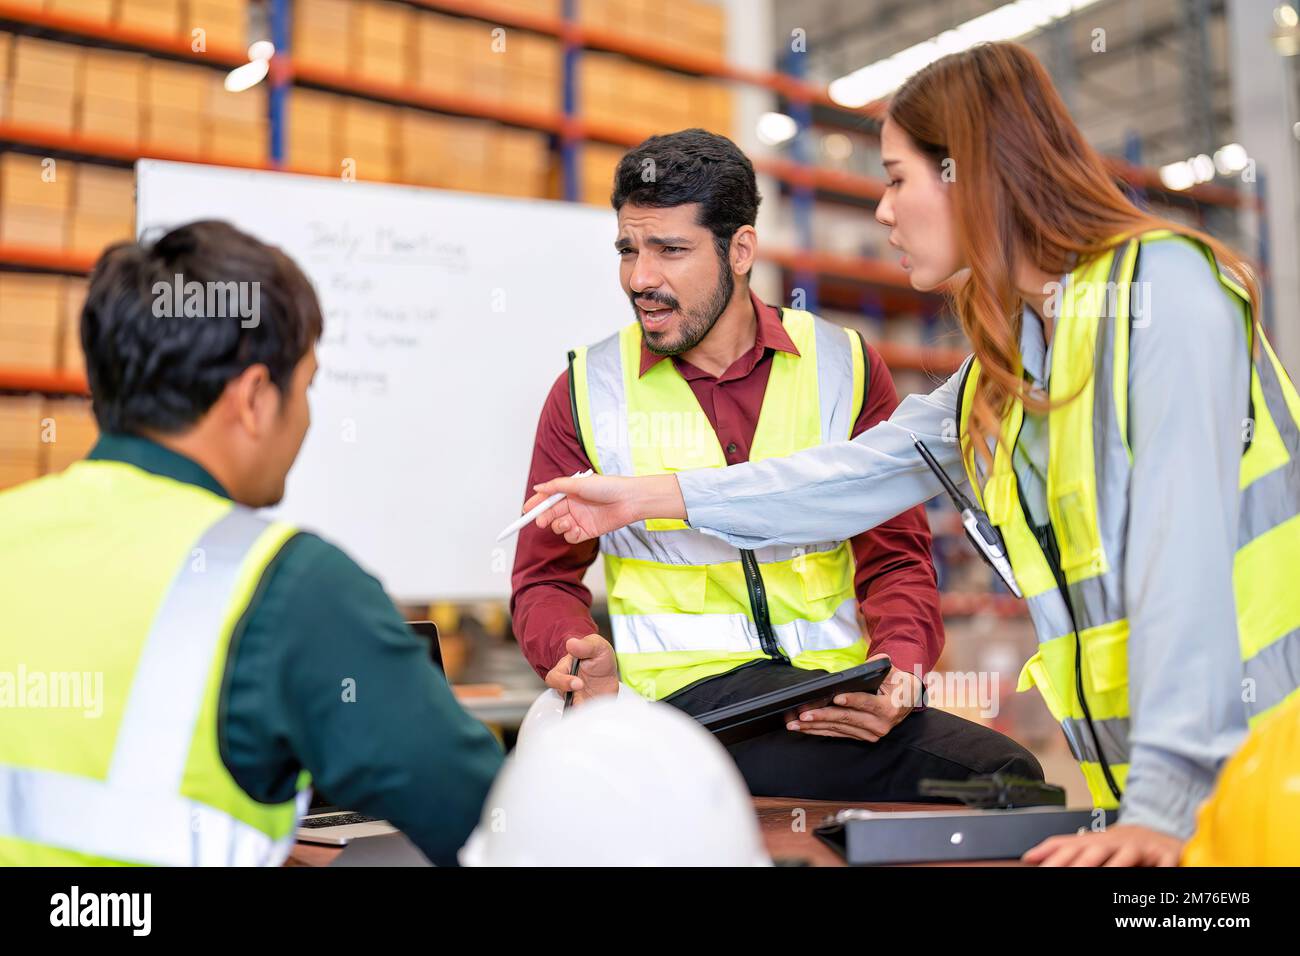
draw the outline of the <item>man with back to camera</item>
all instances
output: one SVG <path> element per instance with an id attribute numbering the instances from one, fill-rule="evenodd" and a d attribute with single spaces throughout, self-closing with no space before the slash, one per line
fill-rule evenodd
<path id="1" fill-rule="evenodd" d="M 956 779 L 1000 771 L 1041 779 L 1042 771 L 1032 754 L 999 733 L 941 711 L 915 708 L 921 675 L 937 661 L 944 639 L 927 519 L 919 506 L 866 533 L 813 546 L 744 552 L 677 522 L 646 522 L 576 546 L 531 524 L 521 530 L 514 569 L 512 607 L 515 630 L 525 656 L 550 687 L 582 700 L 617 692 L 619 683 L 695 715 L 887 654 L 893 666 L 880 695 L 848 694 L 781 730 L 729 747 L 753 794 L 849 800 L 915 798 L 920 777 Z M 781 456 L 823 442 L 849 439 L 889 416 L 898 402 L 891 377 L 880 355 L 857 335 L 804 312 L 765 305 L 748 288 L 757 249 L 756 216 L 759 198 L 752 164 L 729 139 L 696 129 L 650 138 L 626 154 L 616 169 L 612 204 L 618 215 L 617 251 L 621 282 L 637 320 L 598 344 L 577 350 L 549 393 L 540 417 L 528 485 L 592 468 L 607 474 L 653 474 Z M 598 634 L 582 578 L 599 551 L 604 559 L 614 643 Z M 578 677 L 569 676 L 575 656 L 581 662 Z"/>
<path id="2" fill-rule="evenodd" d="M 250 509 L 277 504 L 310 422 L 307 390 L 314 376 L 323 316 L 311 283 L 288 256 L 222 222 L 198 222 L 172 230 L 152 244 L 123 243 L 106 250 L 93 271 L 80 327 L 95 414 L 102 436 L 87 458 L 66 470 L 0 493 L 0 660 L 21 662 L 29 672 L 103 674 L 100 716 L 50 708 L 0 708 L 0 865 L 170 864 L 175 865 L 278 864 L 290 850 L 310 779 L 335 801 L 397 825 L 435 863 L 450 864 L 472 828 L 503 754 L 491 732 L 459 707 L 444 678 L 376 581 L 335 546 L 284 523 L 260 519 Z M 238 293 L 257 308 L 251 315 L 176 315 L 166 302 L 177 282 Z"/>

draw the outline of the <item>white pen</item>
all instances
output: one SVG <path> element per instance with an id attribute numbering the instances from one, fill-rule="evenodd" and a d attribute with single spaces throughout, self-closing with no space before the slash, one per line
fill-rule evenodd
<path id="1" fill-rule="evenodd" d="M 548 509 L 566 497 L 566 494 L 561 492 L 552 495 L 526 513 L 522 515 L 503 530 L 495 540 L 499 542 L 516 533 Z M 588 477 L 594 474 L 593 470 L 589 469 L 582 472 L 576 473 L 570 477 L 577 478 Z"/>

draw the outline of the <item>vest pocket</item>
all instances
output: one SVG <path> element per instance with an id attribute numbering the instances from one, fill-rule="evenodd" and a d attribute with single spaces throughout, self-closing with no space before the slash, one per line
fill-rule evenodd
<path id="1" fill-rule="evenodd" d="M 1115 622 L 1089 632 L 1085 631 L 1081 637 L 1083 645 L 1083 665 L 1086 669 L 1093 690 L 1101 694 L 1126 687 L 1129 682 L 1127 646 L 1128 631 L 1125 622 Z"/>
<path id="2" fill-rule="evenodd" d="M 811 553 L 795 557 L 791 562 L 791 566 L 800 581 L 805 602 L 814 602 L 840 596 L 851 597 L 853 588 L 853 567 L 851 561 L 847 561 L 846 545 L 842 544 L 831 551 Z"/>
<path id="3" fill-rule="evenodd" d="M 1028 659 L 1021 671 L 1017 685 L 1017 692 L 1024 692 L 1032 687 L 1036 687 L 1053 718 L 1059 723 L 1068 716 L 1065 704 L 1052 682 L 1048 666 L 1041 650 Z"/>
<path id="4" fill-rule="evenodd" d="M 1094 517 L 1095 509 L 1091 507 L 1084 482 L 1077 481 L 1069 484 L 1053 497 L 1054 525 L 1060 553 L 1061 570 L 1066 572 L 1095 566 L 1102 559 L 1102 550 Z"/>
<path id="5" fill-rule="evenodd" d="M 708 571 L 705 566 L 673 566 L 622 559 L 609 594 L 623 606 L 615 613 L 628 614 L 673 613 L 703 613 L 705 608 Z"/>

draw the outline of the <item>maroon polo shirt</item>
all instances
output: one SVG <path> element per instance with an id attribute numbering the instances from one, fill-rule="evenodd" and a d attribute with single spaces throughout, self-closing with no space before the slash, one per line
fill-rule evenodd
<path id="1" fill-rule="evenodd" d="M 894 665 L 908 672 L 929 671 L 943 650 L 944 633 L 931 551 L 931 535 L 923 508 L 919 505 L 866 532 L 851 538 L 856 563 L 855 590 L 871 641 L 871 653 L 888 653 Z M 512 581 L 511 607 L 515 634 L 527 661 L 543 676 L 564 656 L 566 639 L 599 632 L 589 613 L 593 598 L 581 579 L 598 554 L 597 540 L 571 545 L 557 535 L 529 523 L 519 534 Z M 755 346 L 716 378 L 675 355 L 670 359 L 691 388 L 716 433 L 729 464 L 747 461 L 771 368 L 774 350 L 799 354 L 775 309 L 750 294 L 758 320 Z M 554 383 L 540 415 L 525 499 L 535 484 L 592 467 L 573 426 L 567 369 Z M 853 437 L 890 416 L 898 402 L 892 378 L 879 353 L 866 346 L 870 386 L 853 431 Z M 655 355 L 642 345 L 640 375 L 667 357 Z"/>

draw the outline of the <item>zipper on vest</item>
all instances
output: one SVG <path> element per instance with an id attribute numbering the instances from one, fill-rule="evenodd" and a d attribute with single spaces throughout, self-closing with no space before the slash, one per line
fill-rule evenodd
<path id="1" fill-rule="evenodd" d="M 1115 779 L 1095 728 L 1083 685 L 1081 658 L 1081 640 L 1067 581 L 1060 563 L 1059 549 L 1050 524 L 1040 528 L 1032 520 L 1030 511 L 1018 481 L 1016 486 L 1022 512 L 1043 553 L 1056 580 L 1059 592 L 1067 608 L 1074 634 L 1074 669 L 1075 689 L 1093 744 L 1096 749 L 1101 770 L 1108 787 L 1117 801 L 1122 799 L 1122 792 Z"/>
<path id="2" fill-rule="evenodd" d="M 741 563 L 744 570 L 753 617 L 759 633 L 760 643 L 763 651 L 768 657 L 780 660 L 786 659 L 782 653 L 771 623 L 764 585 L 757 561 L 752 550 L 740 549 Z"/>

